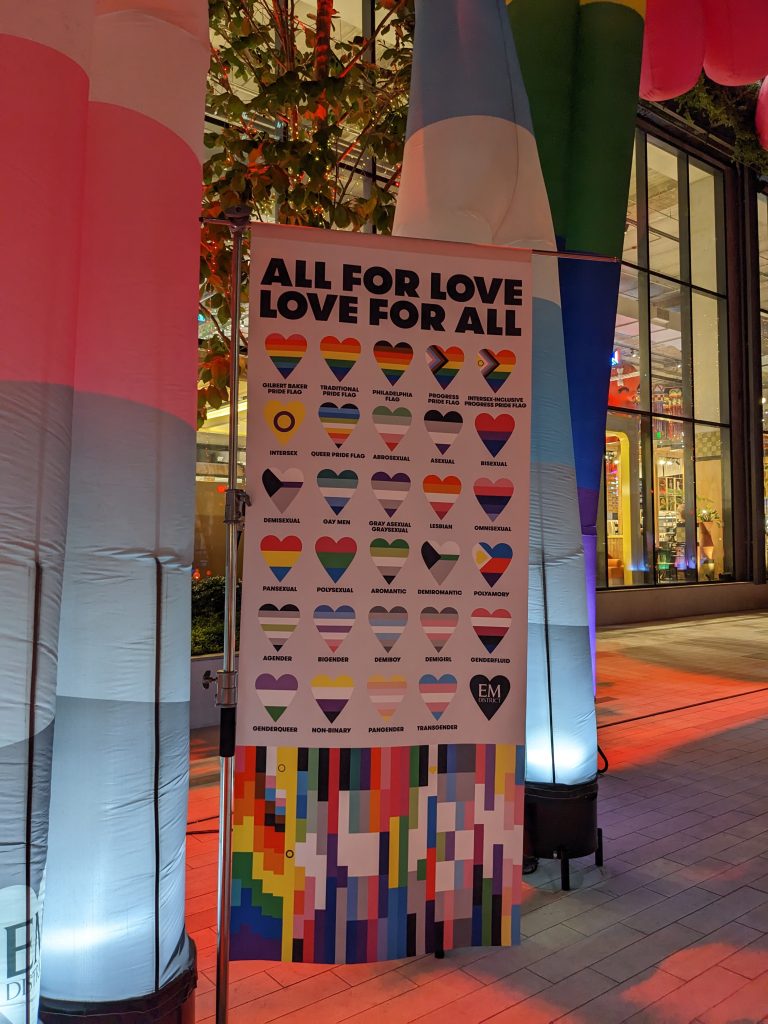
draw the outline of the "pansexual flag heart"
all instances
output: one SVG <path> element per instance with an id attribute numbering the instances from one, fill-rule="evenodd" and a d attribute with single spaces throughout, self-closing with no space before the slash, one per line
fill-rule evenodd
<path id="1" fill-rule="evenodd" d="M 474 546 L 473 553 L 476 564 L 489 587 L 494 587 L 509 566 L 513 554 L 512 549 L 507 543 L 501 543 L 494 545 L 482 542 Z"/>
<path id="2" fill-rule="evenodd" d="M 454 411 L 442 412 L 431 408 L 425 413 L 424 422 L 429 437 L 440 453 L 444 455 L 450 448 L 461 430 L 463 423 L 463 419 L 460 413 Z"/>
<path id="3" fill-rule="evenodd" d="M 325 336 L 320 343 L 320 351 L 327 365 L 337 380 L 341 382 L 355 365 L 361 353 L 361 343 L 354 338 L 339 339 L 333 336 Z"/>
<path id="4" fill-rule="evenodd" d="M 379 367 L 382 371 L 390 385 L 396 384 L 409 366 L 413 358 L 413 348 L 406 342 L 399 342 L 396 346 L 385 340 L 380 340 L 374 346 L 374 356 Z"/>
<path id="5" fill-rule="evenodd" d="M 423 631 L 438 654 L 452 637 L 458 624 L 458 611 L 451 607 L 445 608 L 441 611 L 431 606 L 422 610 L 420 620 Z"/>
<path id="6" fill-rule="evenodd" d="M 298 682 L 295 676 L 289 674 L 285 674 L 278 677 L 268 673 L 263 673 L 256 678 L 255 683 L 256 690 L 267 713 L 273 721 L 277 722 L 294 698 L 298 689 Z"/>
<path id="7" fill-rule="evenodd" d="M 494 459 L 504 447 L 513 433 L 515 426 L 515 419 L 509 414 L 502 414 L 495 416 L 489 413 L 480 413 L 475 420 L 475 426 L 480 439 Z"/>
<path id="8" fill-rule="evenodd" d="M 329 722 L 333 723 L 345 708 L 353 692 L 354 682 L 350 677 L 345 675 L 334 678 L 324 674 L 313 678 L 311 682 L 312 693 L 320 709 Z"/>
<path id="9" fill-rule="evenodd" d="M 422 545 L 421 552 L 423 560 L 438 585 L 443 583 L 458 561 L 460 553 L 459 547 L 456 543 L 450 542 L 439 544 L 434 544 L 426 542 Z"/>
<path id="10" fill-rule="evenodd" d="M 498 352 L 488 349 L 480 349 L 478 363 L 484 378 L 494 393 L 498 392 L 508 378 L 516 363 L 515 354 L 509 350 L 502 350 Z"/>
<path id="11" fill-rule="evenodd" d="M 292 436 L 298 429 L 303 421 L 305 413 L 304 405 L 299 401 L 287 402 L 279 400 L 271 400 L 265 403 L 263 410 L 264 419 L 275 436 L 281 444 L 286 445 Z"/>
<path id="12" fill-rule="evenodd" d="M 386 406 L 378 406 L 373 411 L 373 420 L 375 428 L 389 450 L 394 451 L 407 433 L 412 423 L 412 416 L 410 411 L 403 406 L 397 406 L 391 409 Z"/>
<path id="13" fill-rule="evenodd" d="M 407 687 L 406 680 L 400 676 L 388 678 L 381 676 L 374 676 L 368 680 L 367 686 L 368 694 L 374 706 L 383 720 L 391 719 L 405 695 Z"/>
<path id="14" fill-rule="evenodd" d="M 320 492 L 336 516 L 341 513 L 355 492 L 358 484 L 358 476 L 353 470 L 344 470 L 338 473 L 329 469 L 324 469 L 317 474 L 317 482 Z"/>
<path id="15" fill-rule="evenodd" d="M 489 654 L 492 654 L 507 634 L 511 624 L 511 613 L 505 609 L 497 609 L 491 612 L 482 607 L 471 612 L 471 624 L 476 634 Z"/>
<path id="16" fill-rule="evenodd" d="M 316 541 L 315 548 L 316 554 L 320 563 L 333 582 L 337 583 L 348 569 L 357 552 L 357 546 L 354 538 L 346 537 L 336 540 L 327 536 L 323 536 Z"/>
<path id="17" fill-rule="evenodd" d="M 394 581 L 409 555 L 409 545 L 404 539 L 397 539 L 390 542 L 380 537 L 374 539 L 370 546 L 370 553 L 374 563 L 388 585 Z"/>
<path id="18" fill-rule="evenodd" d="M 428 346 L 426 354 L 428 366 L 440 387 L 444 390 L 448 388 L 462 367 L 464 360 L 464 352 L 456 346 L 446 348 L 436 345 Z"/>
<path id="19" fill-rule="evenodd" d="M 391 475 L 384 471 L 380 471 L 373 474 L 371 482 L 373 492 L 389 519 L 396 513 L 405 499 L 408 495 L 411 483 L 410 477 L 404 473 L 396 473 Z"/>
<path id="20" fill-rule="evenodd" d="M 316 607 L 313 614 L 314 625 L 332 653 L 335 653 L 344 641 L 356 623 L 356 612 L 350 605 L 342 605 L 335 609 L 326 604 Z"/>
<path id="21" fill-rule="evenodd" d="M 297 562 L 302 552 L 302 544 L 300 539 L 296 536 L 291 535 L 282 539 L 274 535 L 268 535 L 261 540 L 260 549 L 266 563 L 269 568 L 278 581 L 282 581 Z"/>
<path id="22" fill-rule="evenodd" d="M 303 336 L 295 334 L 286 338 L 278 333 L 272 333 L 265 338 L 265 350 L 283 379 L 287 379 L 302 359 L 307 350 L 307 341 Z"/>
<path id="23" fill-rule="evenodd" d="M 328 436 L 337 448 L 341 448 L 356 427 L 360 417 L 360 412 L 356 405 L 348 403 L 338 407 L 335 403 L 327 402 L 321 405 L 319 409 L 319 418 Z"/>
<path id="24" fill-rule="evenodd" d="M 386 652 L 390 652 L 407 627 L 408 616 L 406 609 L 398 605 L 389 610 L 381 606 L 376 606 L 369 610 L 368 621 L 374 634 Z"/>
<path id="25" fill-rule="evenodd" d="M 276 651 L 280 650 L 292 635 L 299 623 L 300 615 L 298 607 L 291 604 L 279 608 L 273 604 L 265 604 L 260 607 L 258 613 L 258 621 L 263 631 Z"/>
<path id="26" fill-rule="evenodd" d="M 423 490 L 426 498 L 436 515 L 441 521 L 451 511 L 462 490 L 462 484 L 457 476 L 447 476 L 442 479 L 436 475 L 432 474 L 423 479 Z"/>
<path id="27" fill-rule="evenodd" d="M 444 674 L 438 677 L 433 674 L 424 674 L 419 681 L 419 691 L 428 709 L 435 720 L 439 720 L 451 702 L 457 690 L 457 678 L 451 674 Z"/>
<path id="28" fill-rule="evenodd" d="M 495 481 L 488 478 L 480 478 L 474 482 L 473 491 L 482 509 L 491 521 L 495 521 L 500 514 L 505 510 L 512 496 L 514 489 L 512 481 L 506 478 L 501 478 Z"/>
<path id="29" fill-rule="evenodd" d="M 267 468 L 262 475 L 262 481 L 266 492 L 278 510 L 282 513 L 286 511 L 303 486 L 304 478 L 302 471 L 294 468 L 281 471 L 277 469 Z"/>

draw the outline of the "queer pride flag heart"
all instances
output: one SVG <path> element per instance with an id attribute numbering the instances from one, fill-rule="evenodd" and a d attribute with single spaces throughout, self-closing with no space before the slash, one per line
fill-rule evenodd
<path id="1" fill-rule="evenodd" d="M 277 722 L 294 698 L 298 689 L 298 682 L 295 676 L 287 674 L 276 677 L 268 672 L 258 676 L 255 681 L 255 687 L 267 713 L 273 721 Z"/>
<path id="2" fill-rule="evenodd" d="M 439 720 L 451 702 L 457 690 L 457 678 L 451 674 L 444 674 L 438 677 L 432 674 L 424 674 L 419 681 L 419 691 L 428 709 L 435 720 Z"/>
<path id="3" fill-rule="evenodd" d="M 327 402 L 321 405 L 319 409 L 319 418 L 328 436 L 337 448 L 341 448 L 357 425 L 360 418 L 360 412 L 356 405 L 349 403 L 338 407 L 335 403 Z"/>
<path id="4" fill-rule="evenodd" d="M 357 552 L 357 546 L 354 538 L 346 537 L 336 540 L 327 536 L 323 536 L 316 541 L 315 548 L 316 554 L 320 563 L 333 582 L 337 583 L 348 569 Z"/>
<path id="5" fill-rule="evenodd" d="M 406 342 L 400 342 L 394 346 L 386 340 L 380 340 L 374 346 L 374 356 L 379 367 L 382 371 L 390 385 L 396 384 L 409 366 L 413 358 L 413 348 Z"/>
<path id="6" fill-rule="evenodd" d="M 441 544 L 434 544 L 426 542 L 422 545 L 421 552 L 425 564 L 435 580 L 439 585 L 443 583 L 459 560 L 460 550 L 457 544 L 452 542 Z"/>
<path id="7" fill-rule="evenodd" d="M 298 606 L 290 604 L 279 608 L 271 603 L 260 606 L 258 613 L 258 621 L 263 631 L 276 651 L 280 650 L 292 635 L 299 623 L 300 617 Z"/>
<path id="8" fill-rule="evenodd" d="M 492 678 L 479 674 L 472 677 L 470 681 L 470 690 L 476 703 L 489 722 L 505 701 L 510 691 L 510 682 L 508 678 L 498 675 Z"/>
<path id="9" fill-rule="evenodd" d="M 458 624 L 459 617 L 456 609 L 451 607 L 445 608 L 441 611 L 431 606 L 422 610 L 420 620 L 423 631 L 438 654 L 452 637 Z"/>
<path id="10" fill-rule="evenodd" d="M 286 402 L 278 400 L 270 400 L 264 404 L 263 413 L 265 421 L 277 439 L 281 444 L 286 445 L 292 436 L 298 429 L 303 421 L 305 413 L 304 405 L 300 401 Z"/>
<path id="11" fill-rule="evenodd" d="M 447 476 L 442 479 L 432 473 L 423 479 L 423 490 L 426 498 L 436 515 L 441 521 L 451 511 L 462 490 L 462 484 L 457 476 Z"/>
<path id="12" fill-rule="evenodd" d="M 315 608 L 313 615 L 314 624 L 323 639 L 331 651 L 335 653 L 344 641 L 357 621 L 355 611 L 350 605 L 341 605 L 335 610 L 326 603 Z"/>
<path id="13" fill-rule="evenodd" d="M 301 540 L 297 537 L 292 535 L 282 539 L 270 534 L 261 540 L 260 549 L 266 563 L 278 581 L 282 581 L 288 574 L 300 557 L 302 550 Z"/>
<path id="14" fill-rule="evenodd" d="M 299 363 L 307 350 L 307 341 L 302 335 L 294 334 L 287 338 L 277 333 L 272 333 L 265 338 L 265 350 L 283 379 L 287 379 Z"/>
<path id="15" fill-rule="evenodd" d="M 269 468 L 262 473 L 262 482 L 267 494 L 280 512 L 284 514 L 303 486 L 304 478 L 302 471 L 298 469 L 289 469 L 282 471 Z"/>
<path id="16" fill-rule="evenodd" d="M 490 520 L 494 521 L 504 511 L 512 496 L 514 489 L 512 482 L 506 478 L 501 478 L 495 481 L 488 478 L 480 478 L 473 484 L 473 491 L 481 507 Z"/>
<path id="17" fill-rule="evenodd" d="M 426 356 L 428 365 L 437 382 L 443 390 L 448 388 L 462 367 L 464 360 L 464 352 L 456 346 L 446 348 L 436 345 L 431 345 L 427 350 Z"/>
<path id="18" fill-rule="evenodd" d="M 497 609 L 491 612 L 484 608 L 474 609 L 471 615 L 471 623 L 476 634 L 489 654 L 492 654 L 506 635 L 511 625 L 511 613 L 505 609 Z"/>
<path id="19" fill-rule="evenodd" d="M 406 680 L 400 676 L 388 678 L 381 676 L 374 676 L 368 680 L 367 687 L 369 698 L 383 720 L 391 719 L 405 695 L 407 687 Z"/>
<path id="20" fill-rule="evenodd" d="M 374 634 L 386 652 L 389 653 L 403 633 L 407 625 L 408 615 L 405 608 L 397 606 L 389 610 L 381 606 L 377 606 L 369 610 L 368 621 Z"/>
<path id="21" fill-rule="evenodd" d="M 375 428 L 389 450 L 394 451 L 407 433 L 412 423 L 412 414 L 405 406 L 397 406 L 391 409 L 386 406 L 378 406 L 373 411 L 373 420 Z"/>
<path id="22" fill-rule="evenodd" d="M 504 447 L 513 433 L 515 426 L 515 419 L 509 414 L 501 414 L 497 416 L 487 413 L 480 413 L 475 420 L 475 427 L 481 440 L 491 455 L 495 458 Z"/>
<path id="23" fill-rule="evenodd" d="M 329 469 L 324 469 L 317 474 L 317 482 L 320 492 L 336 516 L 343 510 L 353 495 L 358 485 L 358 476 L 353 470 L 344 470 L 338 473 Z"/>
<path id="24" fill-rule="evenodd" d="M 509 350 L 504 350 L 497 352 L 486 348 L 480 350 L 478 363 L 484 378 L 494 393 L 498 392 L 508 378 L 516 363 L 515 354 Z"/>
<path id="25" fill-rule="evenodd" d="M 396 513 L 402 503 L 408 495 L 411 483 L 410 477 L 404 473 L 396 473 L 392 475 L 380 470 L 372 475 L 372 486 L 373 492 L 389 519 Z"/>
<path id="26" fill-rule="evenodd" d="M 449 449 L 462 429 L 463 419 L 460 413 L 453 411 L 449 411 L 445 413 L 435 409 L 429 409 L 424 416 L 424 422 L 429 437 L 440 453 L 444 455 Z"/>
<path id="27" fill-rule="evenodd" d="M 404 539 L 397 539 L 390 542 L 380 537 L 374 539 L 370 546 L 370 553 L 374 564 L 380 572 L 387 584 L 391 584 L 397 576 L 409 554 L 409 545 Z"/>
<path id="28" fill-rule="evenodd" d="M 360 342 L 354 338 L 339 339 L 333 336 L 327 336 L 320 341 L 320 351 L 327 365 L 337 380 L 341 382 L 354 366 L 360 356 L 361 348 Z"/>
<path id="29" fill-rule="evenodd" d="M 322 674 L 313 678 L 311 682 L 312 693 L 320 709 L 329 722 L 333 723 L 345 708 L 354 688 L 354 681 L 348 676 L 339 676 L 335 678 Z"/>
<path id="30" fill-rule="evenodd" d="M 482 542 L 474 546 L 473 553 L 475 562 L 489 587 L 494 587 L 509 566 L 513 554 L 512 549 L 507 543 L 501 543 L 494 545 Z"/>

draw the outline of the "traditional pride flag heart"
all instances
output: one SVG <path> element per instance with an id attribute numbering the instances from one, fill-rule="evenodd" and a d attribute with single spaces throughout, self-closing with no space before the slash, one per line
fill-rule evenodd
<path id="1" fill-rule="evenodd" d="M 504 350 L 497 352 L 486 348 L 480 350 L 478 362 L 482 375 L 494 393 L 498 392 L 508 378 L 516 363 L 516 356 L 511 350 Z"/>
<path id="2" fill-rule="evenodd" d="M 292 335 L 287 338 L 278 333 L 272 333 L 265 338 L 265 350 L 283 379 L 287 379 L 299 363 L 307 350 L 307 341 L 303 336 L 296 334 Z"/>
<path id="3" fill-rule="evenodd" d="M 484 675 L 479 674 L 472 677 L 470 681 L 470 690 L 476 703 L 489 722 L 505 701 L 510 691 L 510 682 L 508 678 L 498 675 L 491 678 Z"/>
<path id="4" fill-rule="evenodd" d="M 382 371 L 390 385 L 396 384 L 409 366 L 413 358 L 413 348 L 406 342 L 400 342 L 394 345 L 385 340 L 379 340 L 374 346 L 374 356 L 379 367 Z"/>
<path id="5" fill-rule="evenodd" d="M 509 566 L 513 554 L 512 549 L 507 543 L 501 543 L 494 545 L 482 542 L 474 546 L 473 552 L 475 563 L 480 571 L 489 587 L 494 587 Z"/>
<path id="6" fill-rule="evenodd" d="M 439 720 L 451 702 L 457 690 L 457 678 L 451 674 L 444 674 L 438 677 L 433 674 L 424 674 L 419 681 L 419 691 L 428 709 L 435 720 Z"/>
<path id="7" fill-rule="evenodd" d="M 460 348 L 455 346 L 444 348 L 438 345 L 433 345 L 428 347 L 426 354 L 428 366 L 440 387 L 444 390 L 448 388 L 462 367 L 464 360 L 464 352 Z"/>
<path id="8" fill-rule="evenodd" d="M 489 654 L 492 654 L 506 635 L 511 625 L 511 613 L 505 609 L 497 609 L 491 612 L 484 608 L 472 610 L 471 617 L 471 624 L 476 634 Z"/>
<path id="9" fill-rule="evenodd" d="M 500 514 L 504 511 L 512 496 L 514 489 L 512 481 L 506 478 L 501 478 L 495 481 L 488 478 L 480 478 L 474 482 L 473 491 L 482 509 L 491 521 L 495 521 Z"/>
<path id="10" fill-rule="evenodd" d="M 386 652 L 390 652 L 407 627 L 408 616 L 407 610 L 399 605 L 389 610 L 381 606 L 370 608 L 368 620 L 374 634 Z"/>
<path id="11" fill-rule="evenodd" d="M 315 551 L 320 563 L 333 582 L 337 583 L 348 569 L 357 552 L 357 546 L 354 538 L 346 537 L 336 540 L 326 535 L 318 539 L 315 545 Z"/>
<path id="12" fill-rule="evenodd" d="M 381 676 L 374 676 L 368 680 L 367 687 L 369 698 L 383 720 L 391 719 L 405 695 L 407 687 L 406 680 L 400 676 L 388 678 Z"/>
<path id="13" fill-rule="evenodd" d="M 338 407 L 334 402 L 324 402 L 319 409 L 319 418 L 328 436 L 337 448 L 341 448 L 357 425 L 360 418 L 360 412 L 356 405 L 348 403 Z"/>
<path id="14" fill-rule="evenodd" d="M 515 426 L 515 419 L 509 414 L 502 414 L 495 416 L 489 413 L 480 413 L 475 420 L 475 426 L 480 439 L 494 459 L 504 447 L 513 433 Z"/>
<path id="15" fill-rule="evenodd" d="M 285 674 L 278 677 L 268 673 L 263 673 L 256 678 L 255 687 L 265 709 L 272 720 L 277 722 L 294 698 L 298 689 L 298 682 L 295 676 L 289 674 Z"/>
<path id="16" fill-rule="evenodd" d="M 436 515 L 441 521 L 451 511 L 461 492 L 462 486 L 460 479 L 455 476 L 447 476 L 442 479 L 436 475 L 432 474 L 424 478 L 422 487 L 426 498 Z"/>
<path id="17" fill-rule="evenodd" d="M 336 516 L 341 513 L 355 492 L 358 485 L 358 476 L 353 470 L 344 470 L 338 473 L 329 469 L 323 469 L 317 475 L 317 482 L 320 492 Z"/>
<path id="18" fill-rule="evenodd" d="M 335 653 L 344 641 L 354 626 L 356 621 L 355 609 L 348 605 L 342 605 L 335 609 L 326 604 L 316 607 L 313 614 L 314 625 L 332 653 Z"/>
<path id="19" fill-rule="evenodd" d="M 394 451 L 407 433 L 412 423 L 412 414 L 405 406 L 397 406 L 391 409 L 386 406 L 378 406 L 373 411 L 373 420 L 375 428 L 389 450 Z"/>
<path id="20" fill-rule="evenodd" d="M 423 631 L 438 654 L 451 638 L 454 633 L 459 621 L 458 611 L 451 607 L 445 608 L 441 611 L 431 606 L 421 610 L 420 620 Z"/>
<path id="21" fill-rule="evenodd" d="M 424 416 L 424 422 L 429 437 L 440 453 L 444 455 L 452 445 L 462 428 L 463 420 L 461 414 L 455 411 L 442 412 L 435 409 L 429 409 Z"/>
<path id="22" fill-rule="evenodd" d="M 313 678 L 311 682 L 312 693 L 320 709 L 329 722 L 333 723 L 345 708 L 353 692 L 354 682 L 349 676 L 343 675 L 335 678 L 322 674 Z"/>
<path id="23" fill-rule="evenodd" d="M 266 563 L 278 581 L 282 581 L 297 562 L 302 552 L 302 543 L 298 537 L 292 535 L 281 539 L 274 535 L 268 535 L 261 540 L 260 549 Z"/>
<path id="24" fill-rule="evenodd" d="M 391 475 L 384 471 L 380 471 L 373 474 L 371 479 L 373 492 L 389 519 L 396 513 L 409 493 L 411 482 L 410 477 L 404 473 L 396 473 Z"/>
<path id="25" fill-rule="evenodd" d="M 340 383 L 354 366 L 361 354 L 361 343 L 354 338 L 339 339 L 333 336 L 325 336 L 320 343 L 320 351 L 328 367 Z"/>
<path id="26" fill-rule="evenodd" d="M 262 480 L 265 491 L 280 512 L 284 513 L 302 488 L 304 481 L 304 476 L 301 470 L 293 468 L 281 471 L 277 469 L 267 468 L 262 475 Z"/>
<path id="27" fill-rule="evenodd" d="M 448 542 L 441 544 L 434 544 L 426 542 L 422 545 L 421 552 L 423 560 L 438 585 L 443 583 L 457 563 L 460 555 L 459 546 L 453 542 Z"/>
<path id="28" fill-rule="evenodd" d="M 374 564 L 380 572 L 387 584 L 391 584 L 397 576 L 409 554 L 409 545 L 404 539 L 397 539 L 390 542 L 380 537 L 374 539 L 370 546 L 370 553 Z"/>
<path id="29" fill-rule="evenodd" d="M 280 650 L 292 635 L 299 623 L 300 615 L 298 607 L 291 604 L 279 608 L 273 604 L 265 604 L 260 607 L 258 613 L 258 621 L 263 631 L 276 651 Z"/>
<path id="30" fill-rule="evenodd" d="M 291 402 L 286 402 L 279 400 L 270 400 L 264 404 L 263 413 L 265 421 L 279 442 L 286 446 L 293 434 L 297 431 L 304 419 L 305 411 L 303 404 L 299 401 Z"/>

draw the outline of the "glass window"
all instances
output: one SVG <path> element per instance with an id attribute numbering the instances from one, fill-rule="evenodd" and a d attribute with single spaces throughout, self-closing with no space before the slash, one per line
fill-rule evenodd
<path id="1" fill-rule="evenodd" d="M 616 321 L 614 350 L 612 358 L 609 400 L 609 406 L 635 410 L 648 408 L 648 371 L 645 348 L 641 341 L 641 320 L 647 307 L 647 274 L 623 266 L 621 278 Z"/>
<path id="2" fill-rule="evenodd" d="M 645 419 L 631 414 L 610 412 L 607 421 L 603 497 L 606 531 L 603 559 L 605 584 L 609 587 L 634 585 L 653 582 L 652 570 L 651 535 L 645 513 L 647 505 L 646 487 L 648 478 L 643 456 L 646 449 L 643 436 Z"/>
<path id="3" fill-rule="evenodd" d="M 697 566 L 699 581 L 732 578 L 732 564 L 730 482 L 731 474 L 729 444 L 729 431 L 725 428 L 696 424 L 695 435 L 696 518 L 697 522 Z"/>
<path id="4" fill-rule="evenodd" d="M 692 284 L 716 292 L 724 292 L 724 248 L 722 216 L 723 207 L 722 194 L 722 175 L 693 160 L 689 160 L 690 247 L 691 279 Z"/>
<path id="5" fill-rule="evenodd" d="M 696 551 L 693 500 L 692 434 L 690 424 L 670 419 L 654 418 L 652 423 L 653 439 L 653 459 L 656 581 L 660 583 L 696 581 Z"/>
<path id="6" fill-rule="evenodd" d="M 697 420 L 705 420 L 713 422 L 725 422 L 729 421 L 727 342 L 724 300 L 696 291 L 692 291 L 692 336 L 695 416 Z"/>
<path id="7" fill-rule="evenodd" d="M 678 177 L 678 152 L 664 144 L 649 140 L 647 146 L 647 202 L 650 269 L 673 278 L 680 278 L 680 211 Z"/>
<path id="8" fill-rule="evenodd" d="M 691 387 L 690 354 L 687 305 L 688 293 L 682 286 L 659 278 L 650 278 L 650 343 L 652 384 L 651 397 L 652 411 L 670 416 L 689 416 L 691 411 Z"/>
<path id="9" fill-rule="evenodd" d="M 627 216 L 626 220 L 623 253 L 623 261 L 635 265 L 641 265 L 638 250 L 638 216 L 637 193 L 637 148 L 634 148 L 633 153 L 629 191 Z"/>
<path id="10" fill-rule="evenodd" d="M 758 232 L 759 264 L 760 296 L 760 305 L 763 310 L 768 310 L 768 196 L 761 192 L 758 196 L 757 210 Z"/>

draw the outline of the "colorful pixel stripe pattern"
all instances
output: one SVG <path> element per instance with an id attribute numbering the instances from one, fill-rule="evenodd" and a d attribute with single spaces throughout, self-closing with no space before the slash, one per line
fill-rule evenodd
<path id="1" fill-rule="evenodd" d="M 519 941 L 521 892 L 520 858 L 523 818 L 524 747 L 520 746 L 453 744 L 391 748 L 330 749 L 237 747 L 233 834 L 232 959 L 267 959 L 311 963 L 346 963 L 378 961 L 467 946 L 507 946 Z"/>

